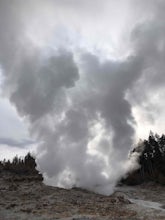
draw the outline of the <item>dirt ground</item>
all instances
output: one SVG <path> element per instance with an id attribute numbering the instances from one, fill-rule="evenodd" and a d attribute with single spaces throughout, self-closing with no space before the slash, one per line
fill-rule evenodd
<path id="1" fill-rule="evenodd" d="M 165 196 L 164 187 L 150 183 L 134 187 L 117 187 L 114 194 L 110 196 L 105 196 L 93 193 L 86 190 L 76 188 L 68 190 L 44 185 L 42 182 L 23 179 L 24 180 L 18 179 L 13 181 L 11 178 L 0 178 L 0 220 L 53 220 L 57 219 L 68 220 L 74 219 L 72 220 L 105 219 L 110 219 L 114 220 L 127 219 L 132 220 L 143 219 L 147 220 L 148 219 L 153 220 L 165 219 Z"/>

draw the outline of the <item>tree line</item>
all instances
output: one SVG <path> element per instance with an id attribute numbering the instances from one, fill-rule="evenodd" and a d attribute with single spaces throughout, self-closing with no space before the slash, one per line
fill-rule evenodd
<path id="1" fill-rule="evenodd" d="M 138 151 L 139 155 L 138 161 L 140 166 L 140 167 L 136 170 L 128 174 L 127 177 L 122 179 L 122 183 L 123 182 L 130 185 L 139 184 L 148 181 L 152 181 L 157 182 L 163 184 L 165 184 L 165 136 L 163 133 L 160 137 L 158 134 L 153 134 L 153 132 L 150 132 L 150 134 L 147 140 L 140 141 L 138 145 L 131 151 L 130 155 Z"/>
<path id="2" fill-rule="evenodd" d="M 38 174 L 38 171 L 36 169 L 37 164 L 36 163 L 35 158 L 29 153 L 23 158 L 16 156 L 14 157 L 12 161 L 4 159 L 3 161 L 0 161 L 0 172 L 8 171 L 9 172 L 17 174 L 27 174 L 25 175 L 32 174 Z"/>

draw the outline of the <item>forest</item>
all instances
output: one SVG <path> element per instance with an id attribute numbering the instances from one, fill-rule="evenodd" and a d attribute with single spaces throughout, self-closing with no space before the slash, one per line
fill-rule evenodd
<path id="1" fill-rule="evenodd" d="M 153 134 L 153 132 L 150 132 L 150 134 L 147 140 L 141 140 L 137 146 L 130 152 L 130 155 L 136 152 L 139 153 L 138 161 L 140 165 L 138 169 L 134 171 L 127 174 L 125 178 L 122 178 L 121 182 L 125 184 L 131 185 L 135 185 L 140 184 L 144 182 L 153 181 L 164 185 L 165 183 L 165 136 L 163 133 L 160 137 L 158 134 Z"/>
<path id="2" fill-rule="evenodd" d="M 21 175 L 38 175 L 39 173 L 37 169 L 36 170 L 37 165 L 34 157 L 29 153 L 23 158 L 16 156 L 14 157 L 12 161 L 4 159 L 3 161 L 0 161 L 0 173 L 11 173 Z"/>

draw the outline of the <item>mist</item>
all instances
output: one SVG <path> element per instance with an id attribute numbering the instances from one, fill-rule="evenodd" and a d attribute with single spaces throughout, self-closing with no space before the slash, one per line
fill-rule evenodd
<path id="1" fill-rule="evenodd" d="M 164 38 L 165 30 L 163 10 L 165 4 L 161 1 L 136 1 L 118 1 L 114 3 L 110 1 L 90 1 L 90 5 L 87 1 L 60 1 L 29 1 L 23 4 L 21 0 L 6 1 L 0 1 L 0 63 L 4 79 L 2 83 L 2 96 L 8 98 L 19 114 L 29 125 L 29 132 L 38 145 L 36 154 L 38 167 L 45 177 L 45 182 L 56 186 L 69 187 L 75 186 L 89 189 L 106 194 L 111 194 L 116 183 L 125 172 L 138 166 L 135 155 L 132 160 L 128 162 L 128 155 L 131 148 L 134 144 L 137 136 L 136 129 L 139 122 L 137 112 L 141 109 L 147 111 L 145 120 L 155 123 L 155 113 L 164 111 L 160 99 L 164 93 L 165 76 L 164 72 L 165 42 Z M 124 11 L 121 17 L 119 7 Z M 153 99 L 157 101 L 155 107 Z M 101 7 L 103 13 L 99 13 Z M 110 31 L 106 30 L 110 26 Z M 137 10 L 134 9 L 137 4 Z"/>

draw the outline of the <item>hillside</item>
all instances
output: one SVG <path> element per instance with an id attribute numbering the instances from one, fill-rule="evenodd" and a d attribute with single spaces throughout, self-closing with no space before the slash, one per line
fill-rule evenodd
<path id="1" fill-rule="evenodd" d="M 165 205 L 165 196 L 164 187 L 157 185 L 149 184 L 151 185 L 141 185 L 133 188 L 123 187 L 118 187 L 112 195 L 108 196 L 99 195 L 84 189 L 75 188 L 71 189 L 64 189 L 45 185 L 42 180 L 43 180 L 42 176 L 36 169 L 35 159 L 29 154 L 22 160 L 21 160 L 16 157 L 12 162 L 6 161 L 1 162 L 0 183 L 0 220 L 52 220 L 56 219 L 69 220 L 98 220 L 103 219 L 107 220 L 109 219 L 114 220 L 127 219 L 134 220 L 143 219 L 148 220 L 152 219 L 159 220 L 165 218 L 164 203 Z"/>
<path id="2" fill-rule="evenodd" d="M 53 220 L 57 219 L 66 220 L 98 220 L 103 219 L 120 220 L 127 219 L 134 220 L 143 219 L 148 220 L 152 219 L 159 220 L 165 218 L 165 212 L 163 206 L 165 199 L 164 189 L 160 186 L 155 187 L 154 185 L 130 188 L 120 187 L 122 188 L 117 188 L 113 195 L 109 196 L 104 196 L 82 189 L 75 188 L 71 189 L 65 189 L 43 185 L 45 184 L 29 175 L 22 178 L 18 178 L 18 174 L 10 175 L 8 172 L 8 176 L 0 176 L 0 220 Z M 161 192 L 161 200 L 160 198 L 160 194 Z"/>

